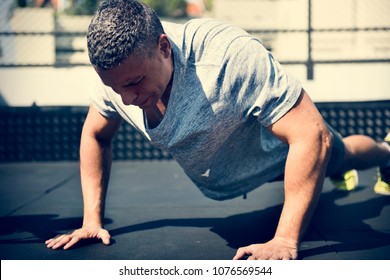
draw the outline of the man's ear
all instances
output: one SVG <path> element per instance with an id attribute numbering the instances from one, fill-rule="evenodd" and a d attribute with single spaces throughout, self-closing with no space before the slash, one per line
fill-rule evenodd
<path id="1" fill-rule="evenodd" d="M 158 50 L 165 58 L 169 58 L 171 55 L 171 44 L 169 40 L 167 35 L 165 34 L 161 34 L 158 41 Z"/>

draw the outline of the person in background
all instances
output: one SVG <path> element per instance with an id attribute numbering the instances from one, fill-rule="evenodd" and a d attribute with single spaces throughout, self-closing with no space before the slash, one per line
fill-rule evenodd
<path id="1" fill-rule="evenodd" d="M 58 7 L 58 0 L 35 0 L 35 3 L 36 7 L 40 7 L 41 8 L 50 6 L 54 9 L 56 10 Z"/>
<path id="2" fill-rule="evenodd" d="M 187 5 L 186 6 L 186 15 L 192 18 L 202 17 L 205 12 L 206 8 L 205 5 L 204 0 L 186 0 Z"/>

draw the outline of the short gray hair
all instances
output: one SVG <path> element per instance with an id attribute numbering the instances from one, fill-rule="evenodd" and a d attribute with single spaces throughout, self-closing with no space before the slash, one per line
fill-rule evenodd
<path id="1" fill-rule="evenodd" d="M 150 56 L 157 45 L 159 36 L 164 33 L 163 28 L 159 19 L 155 12 L 147 5 L 138 1 L 132 0 L 107 0 L 102 3 L 92 19 L 87 32 L 87 41 L 89 57 L 91 64 L 98 69 L 106 70 L 111 69 L 117 66 L 133 53 Z"/>

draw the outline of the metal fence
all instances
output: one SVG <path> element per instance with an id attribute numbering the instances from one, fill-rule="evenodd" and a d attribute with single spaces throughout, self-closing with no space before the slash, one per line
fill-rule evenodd
<path id="1" fill-rule="evenodd" d="M 390 1 L 386 0 L 282 0 L 275 1 L 265 0 L 215 0 L 216 16 L 233 22 L 243 27 L 252 34 L 260 38 L 282 64 L 296 64 L 307 65 L 307 79 L 314 79 L 314 65 L 319 64 L 350 63 L 390 63 Z"/>
<path id="2" fill-rule="evenodd" d="M 241 26 L 253 35 L 258 36 L 282 64 L 299 64 L 307 66 L 307 79 L 313 79 L 315 64 L 349 63 L 390 63 L 390 0 L 227 0 L 214 0 L 213 12 L 209 16 L 223 19 Z M 47 66 L 64 67 L 80 65 L 89 65 L 87 53 L 85 35 L 90 18 L 86 16 L 76 16 L 56 15 L 52 9 L 25 8 L 11 10 L 7 13 L 2 10 L 0 29 L 0 67 L 22 67 Z"/>

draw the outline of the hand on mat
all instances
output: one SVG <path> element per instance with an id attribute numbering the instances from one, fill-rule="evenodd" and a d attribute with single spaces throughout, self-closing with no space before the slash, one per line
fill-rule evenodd
<path id="1" fill-rule="evenodd" d="M 92 238 L 100 239 L 106 245 L 110 245 L 110 235 L 108 231 L 100 227 L 94 226 L 96 227 L 83 227 L 74 231 L 70 233 L 60 235 L 46 241 L 45 243 L 47 247 L 53 249 L 57 249 L 63 247 L 63 249 L 67 249 L 71 247 L 75 244 L 82 240 L 89 239 L 94 239 Z"/>
<path id="2" fill-rule="evenodd" d="M 261 244 L 255 244 L 248 246 L 239 248 L 236 253 L 233 259 L 234 260 L 242 259 L 246 256 L 250 256 L 246 259 L 251 260 L 293 260 L 298 258 L 298 252 L 297 245 L 293 244 L 286 240 L 281 238 L 275 237 L 275 238 L 265 243 Z"/>

